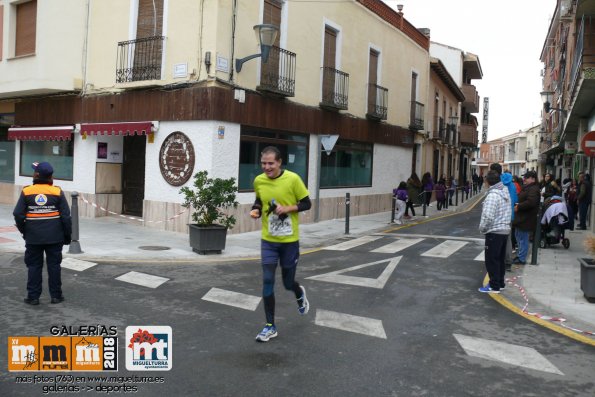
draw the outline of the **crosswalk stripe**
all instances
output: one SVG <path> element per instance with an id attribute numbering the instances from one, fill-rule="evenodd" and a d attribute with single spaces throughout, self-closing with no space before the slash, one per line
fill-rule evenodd
<path id="1" fill-rule="evenodd" d="M 327 250 L 343 251 L 365 244 L 382 238 L 382 236 L 378 236 L 368 235 L 369 236 L 364 236 L 351 240 L 347 241 L 331 246 L 324 248 Z"/>
<path id="2" fill-rule="evenodd" d="M 420 255 L 422 256 L 444 258 L 448 257 L 468 243 L 464 241 L 459 241 L 447 240 Z"/>
<path id="3" fill-rule="evenodd" d="M 62 268 L 66 268 L 71 270 L 80 271 L 78 272 L 83 271 L 88 269 L 97 265 L 97 263 L 86 261 L 81 260 L 73 258 L 63 258 L 61 265 Z"/>
<path id="4" fill-rule="evenodd" d="M 377 253 L 395 253 L 414 245 L 415 244 L 424 240 L 423 238 L 416 238 L 412 239 L 400 239 L 378 248 L 371 251 Z"/>
<path id="5" fill-rule="evenodd" d="M 212 288 L 200 299 L 207 301 L 236 307 L 247 310 L 255 311 L 261 300 L 261 297 L 225 290 L 217 288 Z"/>
<path id="6" fill-rule="evenodd" d="M 335 312 L 319 309 L 316 311 L 315 324 L 317 325 L 365 335 L 385 339 L 387 339 L 387 337 L 381 320 Z"/>
<path id="7" fill-rule="evenodd" d="M 474 259 L 476 261 L 483 261 L 481 262 L 485 261 L 485 251 L 481 251 Z"/>
<path id="8" fill-rule="evenodd" d="M 170 279 L 162 277 L 132 271 L 116 278 L 117 280 L 134 284 L 151 288 L 156 288 Z"/>
<path id="9" fill-rule="evenodd" d="M 565 375 L 561 371 L 536 350 L 532 348 L 484 339 L 471 337 L 458 334 L 453 334 L 457 341 L 469 356 L 481 358 L 536 370 L 561 375 Z"/>

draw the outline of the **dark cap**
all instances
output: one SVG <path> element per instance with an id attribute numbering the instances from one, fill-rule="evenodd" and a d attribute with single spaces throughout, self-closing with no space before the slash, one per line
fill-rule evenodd
<path id="1" fill-rule="evenodd" d="M 537 179 L 537 173 L 534 171 L 528 171 L 522 176 L 525 178 L 532 178 Z"/>
<path id="2" fill-rule="evenodd" d="M 38 163 L 39 162 L 36 162 L 32 163 L 32 169 L 38 173 L 40 177 L 51 177 L 53 174 L 53 167 L 48 162 L 44 162 Z"/>

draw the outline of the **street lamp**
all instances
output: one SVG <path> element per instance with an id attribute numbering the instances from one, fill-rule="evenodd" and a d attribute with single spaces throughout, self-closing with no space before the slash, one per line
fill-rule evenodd
<path id="1" fill-rule="evenodd" d="M 564 109 L 558 108 L 553 108 L 551 107 L 551 103 L 554 92 L 550 91 L 543 91 L 540 93 L 543 104 L 544 110 L 547 114 L 548 113 L 552 110 L 556 110 L 561 112 L 564 116 L 566 115 L 566 111 Z"/>
<path id="2" fill-rule="evenodd" d="M 236 69 L 238 73 L 241 71 L 243 63 L 255 58 L 261 57 L 264 64 L 268 61 L 269 54 L 271 47 L 274 43 L 277 36 L 279 30 L 276 26 L 269 24 L 254 25 L 254 30 L 261 49 L 261 53 L 248 56 L 240 59 L 236 59 Z"/>

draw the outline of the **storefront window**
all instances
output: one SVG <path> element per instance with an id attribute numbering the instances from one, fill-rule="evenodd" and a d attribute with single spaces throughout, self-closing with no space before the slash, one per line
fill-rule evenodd
<path id="1" fill-rule="evenodd" d="M 260 129 L 249 127 L 242 127 L 240 143 L 240 150 L 239 173 L 238 183 L 239 191 L 253 191 L 253 179 L 262 172 L 260 164 L 260 153 L 267 146 L 275 146 L 282 152 L 282 167 L 298 174 L 307 186 L 308 146 L 308 135 L 297 134 Z"/>
<path id="2" fill-rule="evenodd" d="M 0 126 L 0 182 L 5 182 L 14 183 L 14 173 L 15 155 L 14 157 L 15 149 L 15 145 L 14 141 L 10 141 L 7 139 L 8 133 L 8 127 Z"/>
<path id="3" fill-rule="evenodd" d="M 330 155 L 323 153 L 321 155 L 321 175 L 320 188 L 366 187 L 372 186 L 372 174 L 373 144 L 360 143 L 339 139 L 335 145 Z"/>
<path id="4" fill-rule="evenodd" d="M 34 162 L 41 162 L 45 161 L 50 163 L 54 169 L 54 179 L 73 180 L 73 141 L 21 141 L 20 160 L 20 176 L 33 176 L 33 171 L 30 165 Z"/>

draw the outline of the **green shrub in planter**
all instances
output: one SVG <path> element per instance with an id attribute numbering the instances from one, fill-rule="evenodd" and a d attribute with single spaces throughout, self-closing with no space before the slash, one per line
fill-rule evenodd
<path id="1" fill-rule="evenodd" d="M 203 226 L 220 225 L 226 228 L 231 228 L 236 224 L 236 219 L 233 215 L 229 215 L 224 211 L 233 208 L 237 208 L 239 203 L 236 200 L 237 190 L 236 179 L 232 177 L 228 179 L 214 178 L 208 178 L 208 171 L 199 171 L 194 176 L 193 187 L 184 187 L 180 189 L 180 193 L 184 195 L 184 201 L 182 205 L 188 208 L 192 208 L 191 216 L 194 223 L 199 226 Z"/>
<path id="2" fill-rule="evenodd" d="M 192 210 L 191 216 L 194 223 L 189 225 L 189 235 L 190 245 L 194 251 L 200 254 L 219 253 L 225 248 L 226 235 L 227 229 L 234 226 L 237 220 L 233 215 L 229 215 L 225 211 L 238 206 L 236 199 L 237 189 L 235 178 L 224 179 L 218 178 L 208 178 L 208 171 L 200 171 L 194 175 L 194 182 L 192 187 L 182 187 L 179 192 L 184 195 L 184 201 L 182 205 Z"/>

